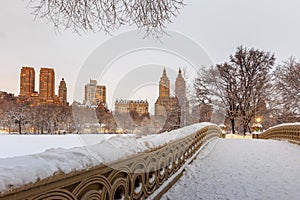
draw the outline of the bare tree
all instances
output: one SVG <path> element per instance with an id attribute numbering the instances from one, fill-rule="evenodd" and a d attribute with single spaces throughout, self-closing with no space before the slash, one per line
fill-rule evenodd
<path id="1" fill-rule="evenodd" d="M 9 133 L 18 131 L 20 135 L 25 132 L 28 133 L 42 133 L 47 132 L 52 134 L 57 133 L 61 130 L 66 131 L 70 131 L 73 123 L 71 110 L 71 106 L 65 106 L 50 104 L 33 105 L 28 101 L 21 99 L 12 98 L 14 99 L 0 99 L 0 125 L 8 129 Z"/>
<path id="2" fill-rule="evenodd" d="M 71 132 L 71 127 L 73 118 L 72 115 L 72 110 L 70 106 L 57 106 L 57 118 L 56 116 L 58 129 L 59 132 L 63 131 L 64 132 Z"/>
<path id="3" fill-rule="evenodd" d="M 221 78 L 219 86 L 219 88 L 222 84 L 224 88 L 219 91 L 222 101 L 227 109 L 226 112 L 230 122 L 231 126 L 232 133 L 235 134 L 235 129 L 236 121 L 239 115 L 239 96 L 238 94 L 240 89 L 240 85 L 238 84 L 236 79 L 237 75 L 237 70 L 229 64 L 227 63 L 223 63 L 225 64 L 217 65 L 217 68 Z"/>
<path id="4" fill-rule="evenodd" d="M 15 125 L 15 119 L 13 117 L 13 111 L 15 108 L 16 103 L 13 101 L 1 101 L 1 107 L 0 107 L 2 115 L 1 119 L 2 123 L 3 126 L 8 128 L 8 132 L 11 133 Z"/>
<path id="5" fill-rule="evenodd" d="M 194 82 L 195 94 L 195 98 L 199 105 L 205 108 L 211 107 L 211 105 L 218 108 L 218 110 L 226 108 L 225 109 L 228 117 L 231 124 L 231 128 L 233 135 L 235 132 L 235 121 L 238 115 L 238 99 L 237 101 L 238 84 L 236 84 L 236 70 L 227 63 L 218 65 L 207 68 L 203 67 L 198 71 L 197 76 Z M 200 115 L 206 115 L 205 110 L 201 109 Z M 210 108 L 210 109 L 212 113 L 212 108 Z"/>
<path id="6" fill-rule="evenodd" d="M 297 62 L 294 57 L 290 57 L 290 58 L 286 60 L 280 65 L 276 69 L 273 74 L 274 76 L 274 91 L 272 95 L 273 99 L 272 104 L 273 102 L 273 116 L 276 117 L 276 123 L 294 122 L 300 120 L 300 62 Z"/>
<path id="7" fill-rule="evenodd" d="M 133 133 L 134 131 L 137 127 L 138 126 L 134 120 L 139 115 L 134 111 L 133 111 L 129 113 L 122 113 L 116 112 L 114 115 L 114 117 L 116 120 L 118 127 L 119 128 L 126 132 Z"/>
<path id="8" fill-rule="evenodd" d="M 267 99 L 268 93 L 268 88 L 270 88 L 270 71 L 274 64 L 275 60 L 274 55 L 260 50 L 250 49 L 240 46 L 237 50 L 235 54 L 230 56 L 229 62 L 211 67 L 207 69 L 202 69 L 195 80 L 194 85 L 196 92 L 196 99 L 203 104 L 208 102 L 220 108 L 225 107 L 227 115 L 231 124 L 232 133 L 235 133 L 236 120 L 241 121 L 242 130 L 244 134 L 249 130 L 250 132 L 250 123 L 256 115 L 260 105 Z"/>
<path id="9" fill-rule="evenodd" d="M 23 124 L 24 126 L 26 122 L 27 123 L 29 116 L 28 117 L 29 106 L 27 103 L 23 102 L 19 103 L 13 103 L 11 109 L 9 109 L 7 110 L 5 115 L 6 115 L 8 119 L 14 121 L 16 125 L 17 123 L 18 129 L 19 134 L 23 134 L 22 133 Z"/>
<path id="10" fill-rule="evenodd" d="M 117 110 L 114 114 L 115 124 L 119 126 L 117 127 L 123 130 L 123 131 L 133 133 L 137 133 L 140 135 L 146 135 L 150 133 L 148 132 L 153 132 L 152 128 L 154 129 L 151 124 L 151 121 L 149 113 L 145 113 L 140 115 L 136 110 L 129 110 L 131 111 L 125 113 L 117 112 Z M 144 132 L 148 130 L 150 131 L 146 132 Z"/>
<path id="11" fill-rule="evenodd" d="M 270 77 L 271 79 L 270 70 L 274 66 L 275 60 L 275 56 L 271 53 L 253 49 L 248 49 L 242 46 L 239 46 L 234 56 L 230 56 L 230 64 L 238 71 L 237 78 L 237 83 L 240 87 L 238 95 L 239 103 L 239 111 L 241 112 L 243 131 L 244 135 L 247 131 L 247 130 L 251 131 L 249 125 L 255 116 L 258 109 L 262 102 L 265 101 L 268 95 L 268 90 L 270 87 Z"/>
<path id="12" fill-rule="evenodd" d="M 173 105 L 171 110 L 168 110 L 165 123 L 163 127 L 159 132 L 160 133 L 167 131 L 171 131 L 180 128 L 181 113 L 181 109 L 177 98 L 177 103 Z"/>
<path id="13" fill-rule="evenodd" d="M 106 124 L 108 124 L 109 116 L 110 111 L 109 110 L 105 104 L 104 103 L 100 103 L 97 107 L 96 109 L 96 113 L 100 126 L 101 127 Z"/>
<path id="14" fill-rule="evenodd" d="M 55 28 L 64 29 L 71 29 L 76 32 L 86 31 L 90 30 L 95 31 L 101 31 L 110 32 L 124 25 L 135 25 L 140 29 L 144 29 L 147 34 L 153 34 L 162 33 L 167 23 L 170 23 L 173 17 L 176 17 L 184 6 L 183 0 L 95 0 L 91 1 L 87 0 L 29 0 L 29 5 L 33 8 L 33 12 L 36 16 L 47 19 L 53 24 Z"/>
<path id="15" fill-rule="evenodd" d="M 277 78 L 277 84 L 276 86 L 283 99 L 282 100 L 288 103 L 293 109 L 297 109 L 299 112 L 300 102 L 300 62 L 297 62 L 295 58 L 292 57 L 285 61 L 284 61 L 282 65 L 278 66 L 275 72 L 275 74 Z"/>
<path id="16" fill-rule="evenodd" d="M 116 130 L 116 123 L 113 116 L 112 112 L 108 109 L 106 104 L 102 103 L 100 103 L 96 109 L 96 114 L 101 128 L 102 126 L 106 129 L 104 130 L 107 131 L 114 133 Z"/>
<path id="17" fill-rule="evenodd" d="M 72 106 L 73 116 L 74 123 L 78 132 L 80 132 L 84 131 L 85 128 L 89 128 L 99 123 L 96 113 L 96 112 L 95 108 L 94 108 L 83 106 L 76 102 L 73 102 Z"/>

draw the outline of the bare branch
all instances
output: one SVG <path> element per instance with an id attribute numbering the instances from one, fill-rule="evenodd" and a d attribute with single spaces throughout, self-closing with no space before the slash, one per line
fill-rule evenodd
<path id="1" fill-rule="evenodd" d="M 109 33 L 114 30 L 119 28 L 124 25 L 135 25 L 138 29 L 146 31 L 146 36 L 151 36 L 158 37 L 163 34 L 167 24 L 172 22 L 172 18 L 176 17 L 180 12 L 180 11 L 185 5 L 183 0 L 29 0 L 29 5 L 33 10 L 34 15 L 40 18 L 46 18 L 57 30 L 66 29 L 70 29 L 79 34 L 82 32 L 91 31 L 95 32 L 102 31 Z"/>

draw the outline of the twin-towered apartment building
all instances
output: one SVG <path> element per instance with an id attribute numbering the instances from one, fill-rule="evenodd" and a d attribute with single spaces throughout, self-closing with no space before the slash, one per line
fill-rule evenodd
<path id="1" fill-rule="evenodd" d="M 159 84 L 159 96 L 156 102 L 155 103 L 155 116 L 166 116 L 172 118 L 172 122 L 175 127 L 178 127 L 186 125 L 187 117 L 187 116 L 189 112 L 189 104 L 188 100 L 186 96 L 186 83 L 183 77 L 181 69 L 178 70 L 178 74 L 175 83 L 175 96 L 170 95 L 170 81 L 167 75 L 166 69 L 163 69 L 163 71 Z"/>
<path id="2" fill-rule="evenodd" d="M 39 76 L 39 93 L 35 89 L 35 72 L 34 68 L 30 67 L 22 67 L 20 75 L 20 90 L 19 99 L 27 101 L 32 105 L 50 104 L 59 105 L 68 105 L 67 100 L 67 85 L 63 77 L 60 83 L 58 90 L 58 95 L 55 94 L 55 74 L 54 69 L 50 68 L 41 68 Z"/>

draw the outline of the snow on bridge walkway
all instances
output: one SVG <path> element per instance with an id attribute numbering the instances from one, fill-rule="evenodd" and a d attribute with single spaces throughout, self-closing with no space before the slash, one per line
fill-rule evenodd
<path id="1" fill-rule="evenodd" d="M 260 199 L 265 200 L 269 199 L 286 200 L 300 200 L 300 146 L 283 141 L 265 140 L 237 139 L 219 139 L 211 142 L 186 169 L 183 175 L 179 180 L 161 199 L 188 199 L 195 200 L 199 199 L 208 200 L 215 199 L 219 200 L 226 199 L 234 200 L 249 199 Z"/>

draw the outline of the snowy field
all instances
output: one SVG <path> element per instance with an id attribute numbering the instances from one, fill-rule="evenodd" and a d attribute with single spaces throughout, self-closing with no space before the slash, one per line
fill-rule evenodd
<path id="1" fill-rule="evenodd" d="M 186 170 L 184 174 L 176 184 L 162 198 L 163 200 L 172 199 L 179 200 L 186 199 L 221 200 L 225 199 L 234 200 L 248 199 L 267 200 L 271 200 L 275 199 L 282 200 L 300 200 L 300 146 L 281 141 L 263 140 L 220 139 L 218 139 L 216 145 L 210 144 Z"/>

